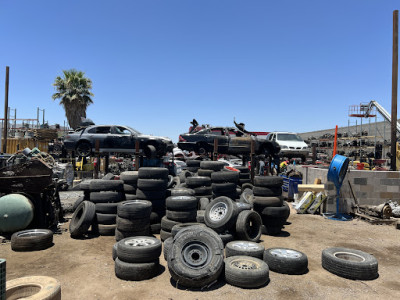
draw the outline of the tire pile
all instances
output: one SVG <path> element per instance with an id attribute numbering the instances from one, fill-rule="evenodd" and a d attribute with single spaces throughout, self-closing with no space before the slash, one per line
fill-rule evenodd
<path id="1" fill-rule="evenodd" d="M 123 185 L 126 200 L 135 200 L 136 198 L 136 193 L 138 177 L 138 171 L 125 171 L 120 173 L 120 181 L 121 179 L 124 183 L 124 187 Z"/>
<path id="2" fill-rule="evenodd" d="M 251 185 L 251 176 L 249 168 L 245 166 L 241 166 L 237 167 L 234 167 L 240 172 L 239 175 L 239 185 L 242 186 L 246 183 L 250 183 Z"/>
<path id="3" fill-rule="evenodd" d="M 211 177 L 211 175 L 213 172 L 220 171 L 224 168 L 224 163 L 219 161 L 201 161 L 200 164 L 200 168 L 197 172 L 198 176 L 204 176 Z"/>
<path id="4" fill-rule="evenodd" d="M 200 160 L 196 160 L 192 159 L 193 160 L 187 160 L 186 163 L 188 172 L 189 171 L 193 173 L 196 173 L 200 167 L 201 160 L 200 162 Z"/>
<path id="5" fill-rule="evenodd" d="M 168 169 L 164 168 L 150 167 L 143 167 L 139 169 L 136 194 L 136 198 L 139 200 L 146 200 L 150 201 L 152 205 L 151 226 L 151 232 L 155 234 L 159 233 L 161 228 L 161 221 L 162 217 L 166 215 L 166 197 L 168 182 L 169 182 Z"/>
<path id="6" fill-rule="evenodd" d="M 121 240 L 114 245 L 113 250 L 113 258 L 115 261 L 115 273 L 118 278 L 131 281 L 138 281 L 152 278 L 158 275 L 160 269 L 159 258 L 162 247 L 161 241 L 153 237 L 141 236 L 134 236 L 136 237 L 126 238 Z"/>
<path id="7" fill-rule="evenodd" d="M 290 213 L 290 209 L 285 201 L 283 201 L 282 190 L 283 178 L 275 176 L 255 176 L 254 181 L 253 194 L 252 201 L 254 210 L 260 214 L 263 224 L 263 234 L 276 235 L 280 233 Z"/>
<path id="8" fill-rule="evenodd" d="M 211 182 L 211 178 L 206 176 L 192 176 L 187 178 L 186 179 L 186 186 L 191 189 L 193 189 L 195 193 L 195 197 L 199 200 L 201 199 L 199 198 L 206 198 L 210 199 L 213 197 L 212 193 Z"/>
<path id="9" fill-rule="evenodd" d="M 237 189 L 237 185 L 239 182 L 239 172 L 235 171 L 218 171 L 211 174 L 212 187 L 213 199 L 221 196 L 225 196 L 230 198 L 233 200 L 240 198 L 241 189 Z"/>

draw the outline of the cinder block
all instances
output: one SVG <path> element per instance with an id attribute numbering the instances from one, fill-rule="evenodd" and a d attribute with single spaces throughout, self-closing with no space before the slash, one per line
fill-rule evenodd
<path id="1" fill-rule="evenodd" d="M 393 197 L 393 193 L 389 192 L 381 192 L 380 195 L 381 198 L 386 199 L 392 199 Z"/>
<path id="2" fill-rule="evenodd" d="M 392 179 L 389 178 L 385 179 L 381 179 L 381 185 L 385 185 L 396 186 L 400 185 L 400 179 Z"/>
<path id="3" fill-rule="evenodd" d="M 367 178 L 362 178 L 358 177 L 360 178 L 354 178 L 354 184 L 363 185 L 367 185 Z"/>
<path id="4" fill-rule="evenodd" d="M 369 193 L 374 191 L 374 189 L 377 189 L 372 185 L 357 185 L 360 187 L 360 191 Z"/>
<path id="5" fill-rule="evenodd" d="M 400 192 L 400 186 L 385 186 L 388 193 L 389 192 L 396 193 Z"/>
<path id="6" fill-rule="evenodd" d="M 393 172 L 388 172 L 387 174 L 387 178 L 400 178 L 400 174 L 399 172 L 395 172 L 391 171 Z"/>

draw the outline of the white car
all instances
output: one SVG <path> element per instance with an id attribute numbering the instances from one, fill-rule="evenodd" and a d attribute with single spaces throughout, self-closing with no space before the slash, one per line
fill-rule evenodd
<path id="1" fill-rule="evenodd" d="M 309 146 L 305 143 L 303 139 L 295 133 L 291 132 L 270 132 L 266 139 L 271 141 L 275 141 L 281 146 L 280 156 L 290 158 L 301 158 L 303 162 L 305 161 L 308 156 L 310 152 Z"/>

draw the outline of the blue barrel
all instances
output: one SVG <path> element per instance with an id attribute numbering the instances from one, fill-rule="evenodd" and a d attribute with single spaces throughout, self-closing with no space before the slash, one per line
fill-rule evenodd
<path id="1" fill-rule="evenodd" d="M 332 181 L 335 185 L 337 189 L 341 186 L 347 171 L 349 162 L 349 158 L 348 158 L 339 154 L 335 155 L 330 164 L 327 176 L 328 181 Z"/>
<path id="2" fill-rule="evenodd" d="M 32 221 L 34 217 L 34 206 L 30 200 L 25 196 L 21 194 L 9 194 L 0 198 L 0 233 L 11 233 L 25 229 Z"/>

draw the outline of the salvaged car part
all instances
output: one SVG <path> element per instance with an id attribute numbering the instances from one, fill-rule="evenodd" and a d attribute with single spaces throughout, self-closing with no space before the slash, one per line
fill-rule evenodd
<path id="1" fill-rule="evenodd" d="M 51 230 L 43 229 L 33 229 L 29 230 L 25 230 L 14 233 L 11 237 L 11 249 L 15 251 L 35 251 L 47 249 L 53 245 L 53 233 Z"/>
<path id="2" fill-rule="evenodd" d="M 374 256 L 359 250 L 336 247 L 324 249 L 322 252 L 322 267 L 332 273 L 341 277 L 357 280 L 372 280 L 378 278 L 378 262 Z"/>
<path id="3" fill-rule="evenodd" d="M 306 273 L 308 270 L 308 260 L 307 256 L 303 253 L 299 251 L 291 249 L 285 248 L 271 248 L 265 250 L 263 258 L 270 268 L 270 270 L 278 273 L 287 274 L 297 274 L 297 275 Z"/>
<path id="4" fill-rule="evenodd" d="M 244 256 L 232 256 L 225 259 L 225 278 L 227 282 L 232 285 L 244 288 L 256 288 L 261 287 L 265 285 L 269 282 L 269 268 L 267 264 L 262 260 L 254 257 Z"/>
<path id="5" fill-rule="evenodd" d="M 43 276 L 29 276 L 10 280 L 6 282 L 6 299 L 36 299 L 57 300 L 61 300 L 61 285 L 59 281 L 51 277 Z"/>

